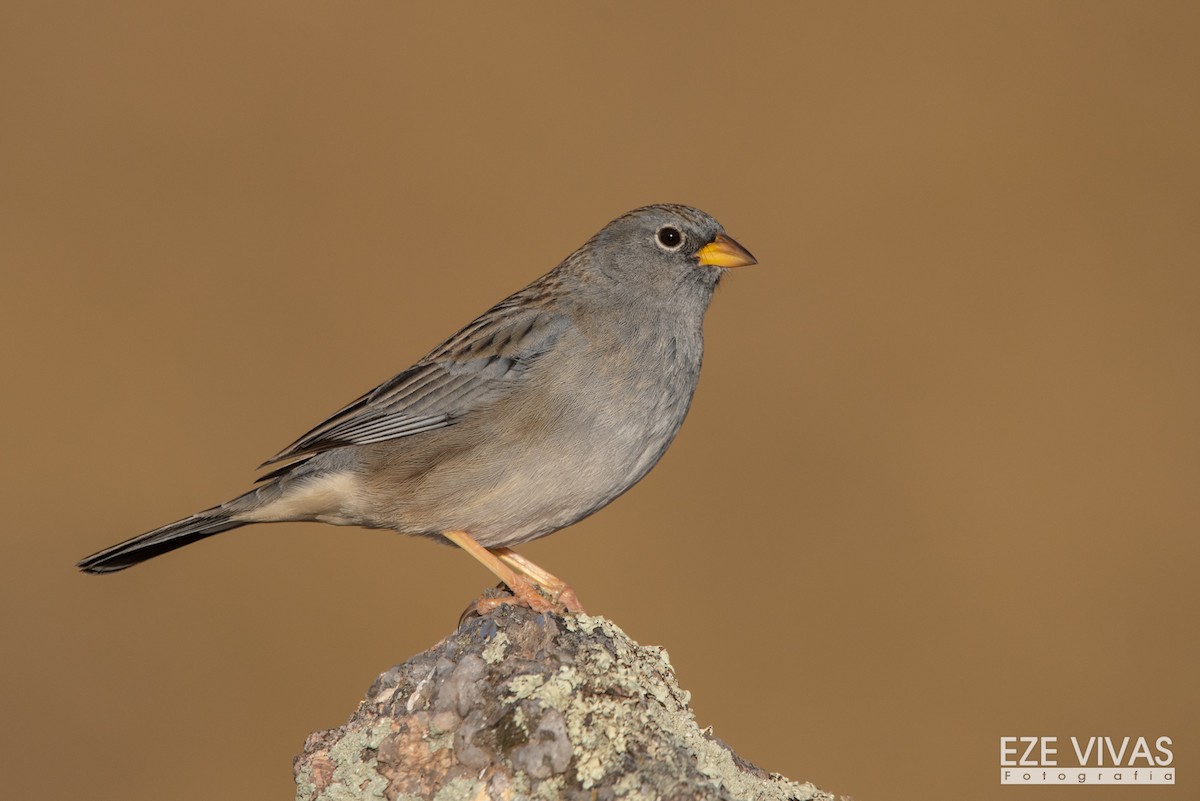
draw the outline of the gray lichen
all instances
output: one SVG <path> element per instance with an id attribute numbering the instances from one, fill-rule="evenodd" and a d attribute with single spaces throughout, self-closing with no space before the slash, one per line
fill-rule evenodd
<path id="1" fill-rule="evenodd" d="M 800 784 L 751 766 L 696 725 L 686 692 L 679 688 L 665 650 L 639 645 L 603 617 L 541 615 L 523 607 L 505 605 L 485 616 L 470 619 L 442 643 L 379 676 L 347 725 L 310 736 L 295 766 L 298 801 L 339 801 L 363 799 L 459 801 L 469 799 L 689 799 L 779 801 L 833 798 L 809 784 Z"/>

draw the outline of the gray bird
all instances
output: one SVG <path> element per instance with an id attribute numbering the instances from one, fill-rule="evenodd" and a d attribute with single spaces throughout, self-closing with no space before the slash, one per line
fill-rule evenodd
<path id="1" fill-rule="evenodd" d="M 83 559 L 77 566 L 89 574 L 114 572 L 218 533 L 252 523 L 308 521 L 386 529 L 458 544 L 493 571 L 520 600 L 539 608 L 581 609 L 571 587 L 512 551 L 511 547 L 550 534 L 599 510 L 638 482 L 662 456 L 684 421 L 701 370 L 703 318 L 724 269 L 757 263 L 710 215 L 691 207 L 664 204 L 639 208 L 612 221 L 554 269 L 487 311 L 415 364 L 340 410 L 263 465 L 283 463 L 259 479 L 255 488 L 220 505 L 143 534 Z"/>

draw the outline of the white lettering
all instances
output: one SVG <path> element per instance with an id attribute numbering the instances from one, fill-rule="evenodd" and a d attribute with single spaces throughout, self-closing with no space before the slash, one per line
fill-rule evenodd
<path id="1" fill-rule="evenodd" d="M 1172 764 L 1173 754 L 1171 749 L 1166 746 L 1172 745 L 1172 738 L 1163 735 L 1156 740 L 1156 749 L 1165 756 L 1154 759 L 1159 766 L 1166 766 Z"/>
<path id="2" fill-rule="evenodd" d="M 1001 766 L 1015 766 L 1016 762 L 1012 758 L 1016 753 L 1016 749 L 1009 744 L 1015 743 L 1017 738 L 1013 737 L 1000 737 L 1000 744 Z"/>
<path id="3" fill-rule="evenodd" d="M 1090 757 L 1092 750 L 1096 743 L 1096 737 L 1088 737 L 1087 750 L 1080 751 L 1078 739 L 1072 735 L 1071 739 L 1078 761 L 1080 765 L 1086 765 Z"/>
<path id="4" fill-rule="evenodd" d="M 1124 755 L 1129 743 L 1130 737 L 1125 737 L 1122 741 L 1120 751 L 1116 751 L 1111 738 L 1105 736 L 1104 742 L 1107 746 L 1108 752 L 1112 761 L 1112 765 L 1117 766 L 1121 765 L 1123 760 Z M 1102 752 L 1097 755 L 1101 758 L 1100 765 L 1103 765 L 1103 754 Z"/>
<path id="5" fill-rule="evenodd" d="M 1136 742 L 1129 758 L 1128 766 L 1133 766 L 1138 759 L 1144 759 L 1147 766 L 1153 766 L 1154 763 L 1151 756 L 1150 749 L 1145 737 L 1139 737 Z"/>
<path id="6" fill-rule="evenodd" d="M 1041 738 L 1033 737 L 1021 737 L 1020 740 L 1029 744 L 1018 764 L 1021 766 L 1036 766 L 1040 763 L 1030 757 L 1031 754 Z"/>

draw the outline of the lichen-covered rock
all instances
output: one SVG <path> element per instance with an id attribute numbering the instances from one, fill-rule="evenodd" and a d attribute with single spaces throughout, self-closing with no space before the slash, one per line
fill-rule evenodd
<path id="1" fill-rule="evenodd" d="M 295 764 L 298 801 L 520 799 L 714 799 L 772 801 L 832 798 L 809 784 L 796 783 L 752 766 L 697 726 L 663 649 L 638 645 L 603 617 L 542 615 L 523 607 L 503 605 L 489 615 L 467 619 L 449 639 L 379 676 L 351 720 L 343 727 L 311 735 Z"/>

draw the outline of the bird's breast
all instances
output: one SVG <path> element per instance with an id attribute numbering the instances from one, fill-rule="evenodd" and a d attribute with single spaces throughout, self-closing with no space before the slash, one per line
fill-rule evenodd
<path id="1" fill-rule="evenodd" d="M 546 383 L 538 395 L 544 401 L 526 417 L 528 437 L 520 449 L 521 456 L 510 463 L 511 472 L 533 478 L 539 500 L 545 505 L 546 526 L 555 528 L 569 524 L 611 501 L 641 479 L 658 461 L 678 431 L 690 405 L 699 374 L 702 345 L 698 337 L 678 335 L 640 336 L 633 334 L 625 343 L 604 342 L 584 350 L 590 358 L 576 360 L 572 368 L 544 372 L 533 378 Z"/>

